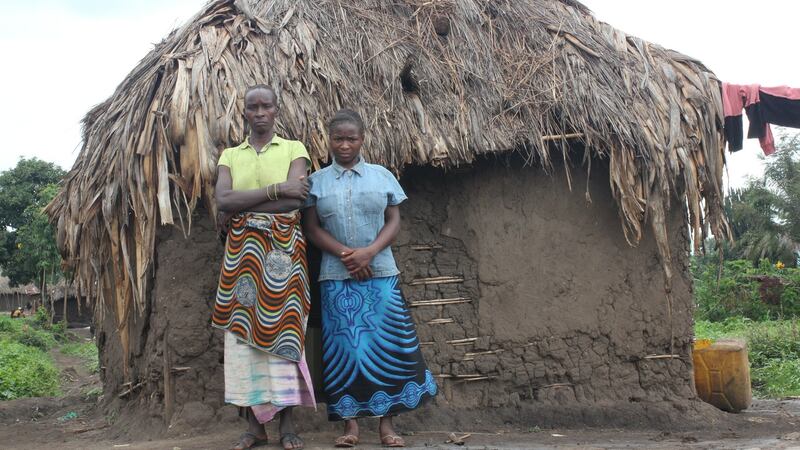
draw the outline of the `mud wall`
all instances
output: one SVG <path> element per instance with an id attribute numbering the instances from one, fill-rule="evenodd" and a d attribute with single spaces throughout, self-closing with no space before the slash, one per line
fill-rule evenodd
<path id="1" fill-rule="evenodd" d="M 420 340 L 429 365 L 438 378 L 442 394 L 424 411 L 403 416 L 407 428 L 429 428 L 434 424 L 457 426 L 465 422 L 509 422 L 536 425 L 676 425 L 703 408 L 693 390 L 690 350 L 692 335 L 692 305 L 688 272 L 688 242 L 682 209 L 673 211 L 669 219 L 675 274 L 671 322 L 663 289 L 663 279 L 654 241 L 647 235 L 636 249 L 626 244 L 604 170 L 596 168 L 588 182 L 582 170 L 572 170 L 572 192 L 560 167 L 550 174 L 534 168 L 509 168 L 497 162 L 482 162 L 473 170 L 445 173 L 430 168 L 410 169 L 401 181 L 410 199 L 402 205 L 403 228 L 395 249 L 404 284 L 404 292 L 417 323 Z M 103 357 L 106 395 L 117 410 L 147 411 L 154 427 L 168 423 L 193 427 L 235 419 L 231 406 L 223 407 L 222 335 L 208 326 L 223 248 L 205 211 L 200 210 L 187 237 L 178 228 L 163 228 L 158 236 L 157 265 L 149 309 L 136 321 L 128 379 L 124 378 L 117 346 L 106 322 Z M 304 422 L 320 424 L 325 421 L 323 411 L 304 414 Z M 670 354 L 670 335 L 676 357 L 651 357 Z"/>
<path id="2" fill-rule="evenodd" d="M 561 167 L 555 167 L 551 176 L 535 168 L 509 168 L 499 163 L 484 163 L 479 170 L 447 175 L 428 168 L 408 172 L 403 183 L 411 200 L 403 208 L 403 230 L 396 246 L 407 297 L 415 317 L 426 357 L 444 392 L 439 404 L 457 411 L 463 409 L 506 411 L 509 420 L 551 424 L 644 425 L 685 421 L 689 410 L 706 409 L 695 401 L 690 351 L 693 334 L 691 285 L 688 276 L 688 239 L 683 210 L 673 210 L 668 218 L 675 274 L 671 320 L 656 245 L 649 233 L 635 249 L 625 242 L 605 170 L 596 168 L 588 182 L 583 170 L 572 170 L 572 192 Z"/>

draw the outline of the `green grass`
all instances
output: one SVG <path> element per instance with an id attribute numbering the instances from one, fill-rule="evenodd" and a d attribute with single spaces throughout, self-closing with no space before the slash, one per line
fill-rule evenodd
<path id="1" fill-rule="evenodd" d="M 752 387 L 757 396 L 770 398 L 800 395 L 800 321 L 794 320 L 768 321 L 754 321 L 743 318 L 729 318 L 722 322 L 697 321 L 695 326 L 696 338 L 703 339 L 739 338 L 747 341 L 748 357 L 750 362 Z"/>
<path id="2" fill-rule="evenodd" d="M 59 394 L 59 374 L 50 356 L 40 349 L 6 339 L 0 339 L 0 400 L 9 400 L 24 397 L 54 396 Z"/>
<path id="3" fill-rule="evenodd" d="M 96 372 L 99 367 L 97 349 L 93 343 L 68 343 L 70 338 L 63 324 L 50 325 L 46 315 L 39 314 L 33 317 L 14 319 L 7 317 L 0 317 L 0 400 L 7 400 L 25 397 L 34 397 L 59 395 L 59 373 L 51 356 L 47 352 L 62 342 L 68 342 L 62 345 L 61 351 L 66 354 L 73 354 L 82 358 L 89 369 Z"/>
<path id="4" fill-rule="evenodd" d="M 46 352 L 56 344 L 56 340 L 52 332 L 42 329 L 34 318 L 13 319 L 9 317 L 0 317 L 0 339 L 5 339 L 33 347 Z"/>
<path id="5" fill-rule="evenodd" d="M 86 367 L 93 373 L 99 372 L 99 359 L 97 346 L 92 342 L 75 342 L 73 343 L 66 343 L 60 347 L 60 351 L 62 354 L 80 357 L 84 362 Z"/>

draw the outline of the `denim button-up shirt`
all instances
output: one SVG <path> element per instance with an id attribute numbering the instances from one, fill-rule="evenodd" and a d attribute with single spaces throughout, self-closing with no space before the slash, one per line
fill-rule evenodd
<path id="1" fill-rule="evenodd" d="M 380 165 L 368 164 L 361 158 L 357 164 L 349 170 L 335 163 L 312 174 L 309 178 L 311 185 L 309 196 L 304 207 L 315 206 L 322 227 L 343 245 L 352 248 L 366 247 L 374 241 L 385 223 L 384 214 L 386 207 L 397 205 L 408 198 L 392 173 Z M 350 278 L 350 274 L 338 256 L 323 252 L 319 280 L 342 280 Z M 384 277 L 400 274 L 389 245 L 376 255 L 370 265 L 374 277 Z"/>

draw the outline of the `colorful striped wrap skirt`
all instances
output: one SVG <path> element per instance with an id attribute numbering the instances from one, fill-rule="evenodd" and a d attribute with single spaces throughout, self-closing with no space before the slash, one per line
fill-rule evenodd
<path id="1" fill-rule="evenodd" d="M 314 407 L 313 390 L 304 355 L 305 334 L 310 305 L 310 298 L 306 254 L 306 243 L 300 227 L 300 213 L 274 214 L 244 212 L 234 217 L 228 234 L 212 320 L 212 326 L 226 331 L 225 348 L 225 369 L 226 401 L 241 406 L 251 406 L 261 422 L 266 421 L 283 407 L 302 404 Z"/>

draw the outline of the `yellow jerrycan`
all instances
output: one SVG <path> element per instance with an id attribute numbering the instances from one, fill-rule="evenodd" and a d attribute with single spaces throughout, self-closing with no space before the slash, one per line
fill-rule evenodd
<path id="1" fill-rule="evenodd" d="M 720 340 L 715 342 L 705 339 L 695 342 L 693 356 L 695 385 L 698 396 L 704 401 L 724 411 L 733 412 L 738 412 L 747 408 L 751 404 L 752 395 L 749 365 L 746 345 L 743 341 L 731 340 Z"/>

